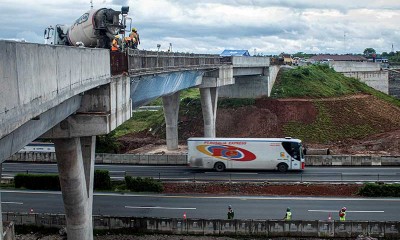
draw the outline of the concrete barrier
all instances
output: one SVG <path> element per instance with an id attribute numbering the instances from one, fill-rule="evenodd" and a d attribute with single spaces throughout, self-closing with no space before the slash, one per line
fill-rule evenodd
<path id="1" fill-rule="evenodd" d="M 93 228 L 107 230 L 116 229 L 130 229 L 134 232 L 141 233 L 157 233 L 191 235 L 214 235 L 225 236 L 229 235 L 240 236 L 277 237 L 284 238 L 291 237 L 314 238 L 354 238 L 361 234 L 374 237 L 396 239 L 400 239 L 400 222 L 389 221 L 387 222 L 365 221 L 348 221 L 344 222 L 336 221 L 310 221 L 294 220 L 290 221 L 278 220 L 257 220 L 247 219 L 243 220 L 195 219 L 157 218 L 115 217 L 111 216 L 93 216 Z M 60 228 L 65 226 L 65 216 L 60 214 L 39 214 L 17 213 L 9 213 L 5 212 L 3 216 L 4 221 L 12 221 L 17 225 L 32 225 L 48 227 L 56 227 Z"/>
<path id="2" fill-rule="evenodd" d="M 350 155 L 305 155 L 306 162 L 306 166 L 400 166 L 400 156 Z M 166 154 L 162 155 L 156 154 L 118 154 L 96 153 L 96 164 L 120 164 L 143 165 L 187 165 L 188 163 L 186 154 L 174 155 L 170 155 Z M 28 162 L 33 162 L 56 163 L 56 158 L 55 153 L 17 153 L 10 157 L 7 161 Z"/>

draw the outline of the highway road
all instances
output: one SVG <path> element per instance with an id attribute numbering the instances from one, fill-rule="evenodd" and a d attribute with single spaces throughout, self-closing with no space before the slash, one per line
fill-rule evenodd
<path id="1" fill-rule="evenodd" d="M 215 172 L 211 170 L 205 170 L 191 169 L 185 166 L 149 166 L 127 165 L 96 165 L 95 168 L 109 170 L 110 176 L 114 179 L 122 179 L 126 175 L 137 177 L 151 177 L 165 181 L 230 181 L 287 181 L 320 182 L 362 182 L 366 181 L 373 182 L 377 181 L 396 182 L 400 182 L 400 167 L 308 167 L 303 171 L 280 173 L 276 171 L 239 171 Z M 56 164 L 11 163 L 2 163 L 3 170 L 2 177 L 12 177 L 18 173 L 57 173 L 57 168 Z"/>
<path id="2" fill-rule="evenodd" d="M 201 218 L 222 219 L 226 218 L 227 206 L 231 204 L 235 212 L 235 219 L 282 219 L 288 206 L 292 208 L 293 219 L 314 220 L 327 220 L 330 213 L 333 219 L 338 219 L 338 210 L 345 205 L 348 209 L 347 220 L 356 220 L 400 221 L 400 199 L 390 198 L 385 199 L 371 198 L 343 198 L 285 197 L 239 196 L 180 195 L 159 195 L 100 193 L 96 193 L 94 197 L 93 214 L 98 215 L 152 217 L 160 217 L 181 218 L 185 211 L 188 218 Z M 64 213 L 61 192 L 22 191 L 4 190 L 2 194 L 2 212 L 29 212 L 31 208 L 36 213 Z"/>

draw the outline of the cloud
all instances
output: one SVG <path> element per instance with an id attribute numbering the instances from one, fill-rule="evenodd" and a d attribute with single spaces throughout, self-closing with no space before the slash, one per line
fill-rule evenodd
<path id="1" fill-rule="evenodd" d="M 248 49 L 253 52 L 255 48 L 258 53 L 273 54 L 284 52 L 295 52 L 300 51 L 317 53 L 321 52 L 342 53 L 352 52 L 359 53 L 368 47 L 372 47 L 379 51 L 390 51 L 392 43 L 400 43 L 400 31 L 397 24 L 400 20 L 400 1 L 384 0 L 344 0 L 326 1 L 304 0 L 202 0 L 196 1 L 184 0 L 94 0 L 93 4 L 95 8 L 105 7 L 119 10 L 122 4 L 130 6 L 130 15 L 133 19 L 133 27 L 138 28 L 141 38 L 141 48 L 150 49 L 156 49 L 156 45 L 160 43 L 165 50 L 171 42 L 175 51 L 206 53 L 219 53 L 225 48 Z M 50 25 L 61 24 L 70 24 L 90 8 L 90 3 L 85 0 L 73 0 L 60 2 L 47 0 L 37 0 L 33 2 L 25 0 L 2 0 L 0 4 L 0 38 L 24 38 L 28 41 L 43 43 L 42 37 L 44 28 Z"/>

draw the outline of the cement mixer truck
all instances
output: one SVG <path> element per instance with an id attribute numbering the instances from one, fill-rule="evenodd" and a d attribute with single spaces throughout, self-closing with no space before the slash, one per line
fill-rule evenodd
<path id="1" fill-rule="evenodd" d="M 93 9 L 85 13 L 74 22 L 71 26 L 59 24 L 55 25 L 55 27 L 51 26 L 47 27 L 44 32 L 45 44 L 61 45 L 78 46 L 102 48 L 110 48 L 112 39 L 118 34 L 124 34 L 127 22 L 127 20 L 132 20 L 127 15 L 129 8 L 128 6 L 123 6 L 119 12 L 112 9 L 105 8 Z"/>

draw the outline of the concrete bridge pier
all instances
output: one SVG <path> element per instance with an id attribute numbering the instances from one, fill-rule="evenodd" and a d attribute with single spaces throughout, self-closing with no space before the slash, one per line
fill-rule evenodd
<path id="1" fill-rule="evenodd" d="M 60 183 L 61 187 L 64 204 L 67 226 L 67 235 L 69 240 L 88 239 L 88 240 L 93 240 L 92 217 L 93 187 L 94 169 L 94 159 L 95 137 L 85 137 L 83 138 L 54 139 Z"/>
<path id="2" fill-rule="evenodd" d="M 218 90 L 217 86 L 212 88 L 200 88 L 201 102 L 203 116 L 204 126 L 204 137 L 210 137 L 212 138 L 216 136 L 216 131 L 215 127 L 218 97 Z"/>
<path id="3" fill-rule="evenodd" d="M 216 126 L 215 128 L 217 111 L 218 95 L 219 87 L 221 86 L 230 85 L 235 83 L 235 79 L 233 77 L 233 66 L 222 66 L 216 70 L 205 73 L 202 80 L 202 84 L 199 86 L 200 90 L 201 103 L 204 123 L 204 137 L 216 137 Z"/>
<path id="4" fill-rule="evenodd" d="M 163 101 L 164 117 L 165 117 L 166 127 L 166 135 L 167 149 L 170 150 L 177 150 L 178 148 L 178 119 L 179 111 L 180 97 L 180 93 L 178 90 L 178 92 L 171 94 L 173 95 L 164 96 L 162 97 Z"/>
<path id="5" fill-rule="evenodd" d="M 55 146 L 60 182 L 63 198 L 67 224 L 67 232 L 68 240 L 93 240 L 92 218 L 93 188 L 96 135 L 102 135 L 107 134 L 132 116 L 131 109 L 130 89 L 129 85 L 130 81 L 128 77 L 121 76 L 112 78 L 110 83 L 88 91 L 83 94 L 79 109 L 72 115 L 59 123 L 50 130 L 40 137 L 43 138 L 53 139 Z"/>

